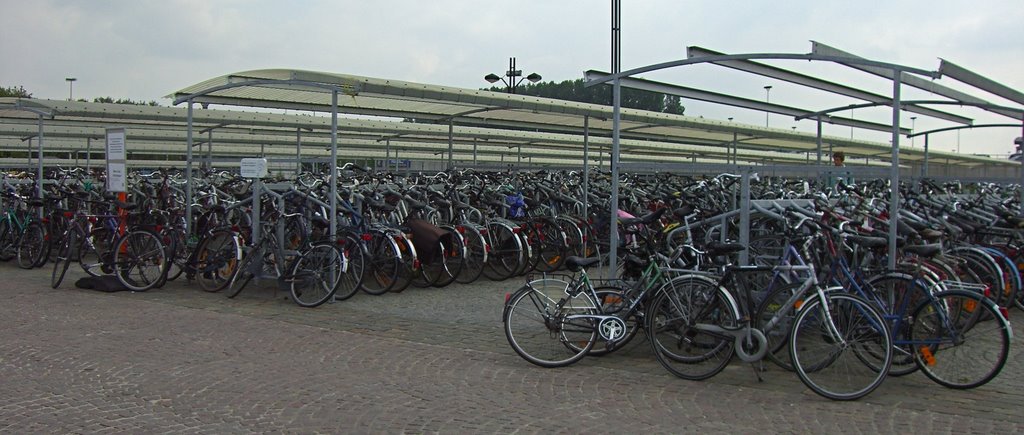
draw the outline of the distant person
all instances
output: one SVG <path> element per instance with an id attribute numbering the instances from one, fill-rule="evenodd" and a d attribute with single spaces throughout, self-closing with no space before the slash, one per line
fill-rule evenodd
<path id="1" fill-rule="evenodd" d="M 840 184 L 847 185 L 853 184 L 853 180 L 848 171 L 833 169 L 830 175 L 829 180 L 828 187 L 832 188 Z M 833 163 L 836 168 L 845 168 L 845 154 L 841 151 L 837 151 L 832 154 Z"/>

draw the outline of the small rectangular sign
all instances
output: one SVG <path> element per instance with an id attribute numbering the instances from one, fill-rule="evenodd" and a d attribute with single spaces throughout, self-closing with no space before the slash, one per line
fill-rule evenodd
<path id="1" fill-rule="evenodd" d="M 240 172 L 242 177 L 247 178 L 262 178 L 266 177 L 268 173 L 267 162 L 266 158 L 245 158 L 241 160 Z"/>
<path id="2" fill-rule="evenodd" d="M 106 128 L 106 170 L 107 180 L 106 187 L 108 192 L 126 192 L 126 185 L 127 172 L 126 165 L 127 156 L 126 147 L 126 130 L 123 128 Z"/>
<path id="3" fill-rule="evenodd" d="M 106 190 L 110 192 L 126 192 L 126 177 L 127 179 L 126 166 L 124 163 L 119 163 L 107 162 L 107 183 Z"/>
<path id="4" fill-rule="evenodd" d="M 115 129 L 107 129 L 106 134 L 106 157 L 108 161 L 126 161 L 125 128 L 117 128 Z"/>

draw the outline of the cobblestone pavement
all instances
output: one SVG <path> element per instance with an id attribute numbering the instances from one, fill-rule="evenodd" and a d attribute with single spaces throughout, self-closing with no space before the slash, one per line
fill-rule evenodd
<path id="1" fill-rule="evenodd" d="M 830 402 L 808 391 L 793 374 L 768 366 L 760 383 L 750 365 L 736 363 L 706 382 L 687 382 L 671 376 L 656 363 L 642 334 L 624 350 L 561 369 L 542 369 L 525 362 L 510 349 L 501 330 L 500 311 L 505 294 L 516 289 L 522 279 L 434 289 L 417 289 L 376 297 L 360 294 L 351 299 L 313 309 L 299 308 L 268 284 L 246 289 L 236 300 L 177 282 L 146 293 L 106 293 L 72 288 L 72 275 L 59 290 L 49 288 L 49 269 L 25 271 L 0 263 L 0 433 L 236 433 L 240 432 L 355 433 L 500 433 L 573 432 L 663 433 L 710 432 L 1017 433 L 1024 431 L 1019 405 L 1024 402 L 1021 343 L 1013 343 L 1010 361 L 996 381 L 973 391 L 954 391 L 937 386 L 920 374 L 889 379 L 869 397 L 853 403 Z"/>

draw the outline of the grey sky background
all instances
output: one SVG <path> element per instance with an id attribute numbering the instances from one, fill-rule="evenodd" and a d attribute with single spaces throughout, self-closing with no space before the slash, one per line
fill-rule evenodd
<path id="1" fill-rule="evenodd" d="M 610 69 L 610 1 L 602 0 L 488 2 L 464 0 L 290 1 L 197 0 L 115 1 L 0 0 L 4 23 L 0 28 L 0 86 L 23 86 L 37 98 L 68 98 L 67 77 L 75 77 L 74 98 L 114 97 L 171 103 L 162 96 L 211 77 L 252 69 L 277 68 L 316 70 L 470 88 L 489 86 L 481 77 L 491 72 L 503 74 L 512 55 L 524 73 L 537 72 L 547 80 L 577 79 L 588 69 Z M 1024 89 L 1024 43 L 1020 37 L 1024 8 L 1022 0 L 928 1 L 703 1 L 625 0 L 622 12 L 622 69 L 685 58 L 685 47 L 694 45 L 729 53 L 807 53 L 812 39 L 875 60 L 937 70 L 939 56 L 1018 90 Z M 772 85 L 770 101 L 815 110 L 861 102 L 714 66 L 700 64 L 651 74 L 644 77 L 763 101 L 766 85 Z M 931 146 L 944 151 L 1009 154 L 1021 129 L 981 129 L 933 136 Z M 840 66 L 818 63 L 777 61 L 771 64 L 890 96 L 890 82 Z M 765 113 L 684 100 L 687 115 L 764 125 Z M 771 114 L 770 126 L 812 132 L 815 123 Z M 976 123 L 1009 123 L 1010 119 L 967 108 L 953 111 L 974 118 Z M 890 122 L 890 108 L 856 110 L 854 118 Z M 998 103 L 1019 106 L 944 78 L 938 82 Z M 947 122 L 919 117 L 913 124 L 917 131 L 953 125 Z M 856 131 L 855 138 L 888 142 L 888 134 Z M 935 98 L 905 85 L 903 99 Z M 826 126 L 825 134 L 850 137 L 850 128 Z M 903 146 L 923 146 L 923 140 L 901 140 Z M 910 113 L 904 113 L 901 121 L 910 128 Z"/>

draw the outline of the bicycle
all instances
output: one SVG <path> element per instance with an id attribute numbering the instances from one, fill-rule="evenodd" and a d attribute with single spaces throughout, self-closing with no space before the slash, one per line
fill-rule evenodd
<path id="1" fill-rule="evenodd" d="M 675 278 L 664 285 L 648 310 L 647 329 L 652 347 L 658 360 L 668 371 L 683 379 L 704 380 L 722 371 L 735 354 L 743 362 L 753 363 L 778 350 L 778 345 L 770 342 L 769 337 L 785 333 L 792 363 L 801 381 L 816 394 L 835 400 L 853 400 L 865 396 L 878 387 L 886 377 L 893 357 L 890 332 L 881 312 L 862 298 L 820 286 L 813 266 L 805 263 L 791 243 L 785 248 L 791 261 L 775 266 L 728 266 L 717 280 L 706 274 L 696 273 Z M 769 316 L 764 307 L 754 307 L 753 287 L 735 276 L 751 273 L 763 273 L 770 271 L 777 276 L 799 276 L 800 280 L 772 291 L 787 296 L 785 301 L 773 307 L 776 311 Z M 731 283 L 738 283 L 743 293 L 729 289 Z"/>

